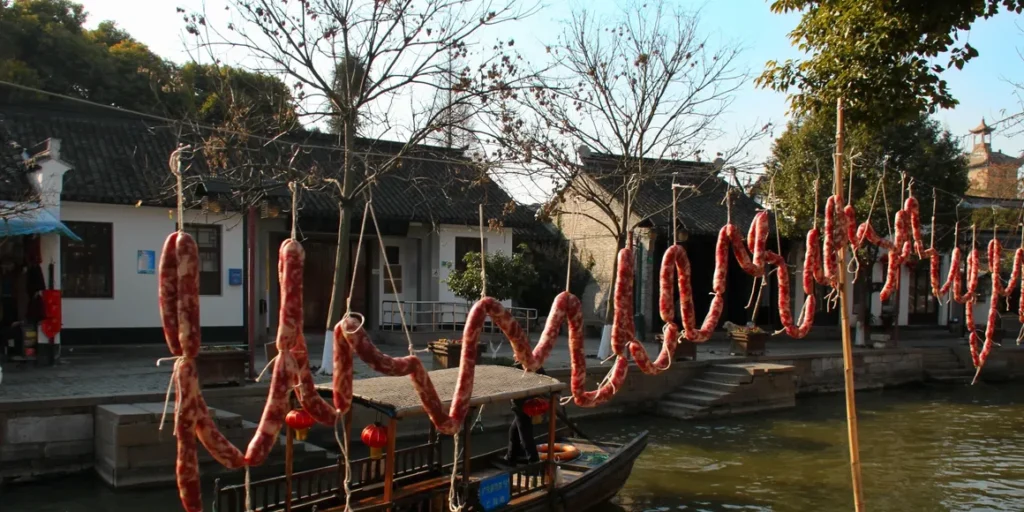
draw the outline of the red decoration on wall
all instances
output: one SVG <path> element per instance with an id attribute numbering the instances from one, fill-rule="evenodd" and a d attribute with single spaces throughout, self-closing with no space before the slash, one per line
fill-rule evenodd
<path id="1" fill-rule="evenodd" d="M 61 291 L 49 289 L 41 291 L 44 313 L 44 319 L 40 325 L 41 330 L 48 338 L 52 339 L 60 332 L 62 325 L 62 308 Z"/>

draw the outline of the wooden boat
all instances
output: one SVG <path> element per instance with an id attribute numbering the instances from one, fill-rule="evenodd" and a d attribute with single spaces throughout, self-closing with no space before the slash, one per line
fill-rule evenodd
<path id="1" fill-rule="evenodd" d="M 424 411 L 408 377 L 381 377 L 354 381 L 354 403 L 374 410 L 387 417 L 388 445 L 381 459 L 366 458 L 350 461 L 350 505 L 353 512 L 448 512 L 452 482 L 465 512 L 585 511 L 614 497 L 629 478 L 634 462 L 647 445 L 647 432 L 641 432 L 624 445 L 565 436 L 569 429 L 558 427 L 556 414 L 548 414 L 547 433 L 537 439 L 550 445 L 547 461 L 511 466 L 503 464 L 504 449 L 473 455 L 471 428 L 476 409 L 489 404 L 507 408 L 511 399 L 542 398 L 548 400 L 550 413 L 557 410 L 559 394 L 568 387 L 557 379 L 500 366 L 477 366 L 471 407 L 459 439 L 462 456 L 453 480 L 453 465 L 442 463 L 443 439 L 431 426 L 425 444 L 397 449 L 395 441 L 401 420 L 424 415 Z M 344 512 L 346 500 L 340 484 L 346 472 L 340 457 L 337 464 L 292 474 L 289 463 L 285 475 L 252 482 L 249 491 L 253 511 Z M 216 482 L 213 509 L 218 512 L 243 512 L 245 508 L 245 485 L 222 486 Z M 429 372 L 439 396 L 451 396 L 457 382 L 458 368 Z M 580 457 L 564 463 L 553 456 L 555 442 L 570 443 L 580 451 Z M 351 413 L 346 419 L 346 429 L 351 427 Z M 329 387 L 323 387 L 320 393 L 329 394 Z"/>

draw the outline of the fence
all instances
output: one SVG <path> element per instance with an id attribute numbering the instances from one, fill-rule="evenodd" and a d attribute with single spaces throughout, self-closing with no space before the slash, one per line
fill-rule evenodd
<path id="1" fill-rule="evenodd" d="M 466 317 L 473 304 L 466 302 L 412 301 L 404 301 L 384 300 L 382 304 L 382 313 L 381 326 L 382 330 L 401 330 L 403 312 L 406 325 L 412 330 L 422 332 L 432 332 L 461 331 L 464 326 Z M 527 333 L 537 326 L 538 312 L 535 308 L 506 307 Z M 485 332 L 492 332 L 497 331 L 497 327 L 488 319 L 484 328 Z M 401 304 L 401 314 L 398 308 Z"/>

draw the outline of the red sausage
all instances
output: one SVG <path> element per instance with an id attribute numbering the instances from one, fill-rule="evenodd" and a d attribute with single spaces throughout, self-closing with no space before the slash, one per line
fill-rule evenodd
<path id="1" fill-rule="evenodd" d="M 179 339 L 178 320 L 178 262 L 176 254 L 178 232 L 173 232 L 166 240 L 162 250 L 158 273 L 158 300 L 162 325 L 166 342 L 172 355 L 180 356 L 182 351 Z"/>

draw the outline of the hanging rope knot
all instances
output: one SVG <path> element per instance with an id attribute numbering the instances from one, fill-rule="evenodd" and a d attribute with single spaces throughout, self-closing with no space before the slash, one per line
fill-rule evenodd
<path id="1" fill-rule="evenodd" d="M 158 429 L 162 431 L 168 407 L 170 400 L 171 392 L 175 385 L 176 379 L 179 373 L 180 367 L 186 357 L 185 355 L 160 358 L 156 362 L 156 366 L 160 367 L 162 363 L 168 361 L 173 361 L 173 367 L 165 395 L 165 400 Z M 175 414 L 175 424 L 177 426 L 178 412 L 176 407 Z M 176 436 L 176 428 L 175 433 Z"/>
<path id="2" fill-rule="evenodd" d="M 342 324 L 342 329 L 345 334 L 354 334 L 360 330 L 363 326 L 365 322 L 365 318 L 361 313 L 356 312 L 347 311 L 342 318 L 343 326 Z M 359 318 L 359 323 L 354 328 L 350 329 L 347 328 L 347 325 L 344 321 L 349 318 Z"/>

